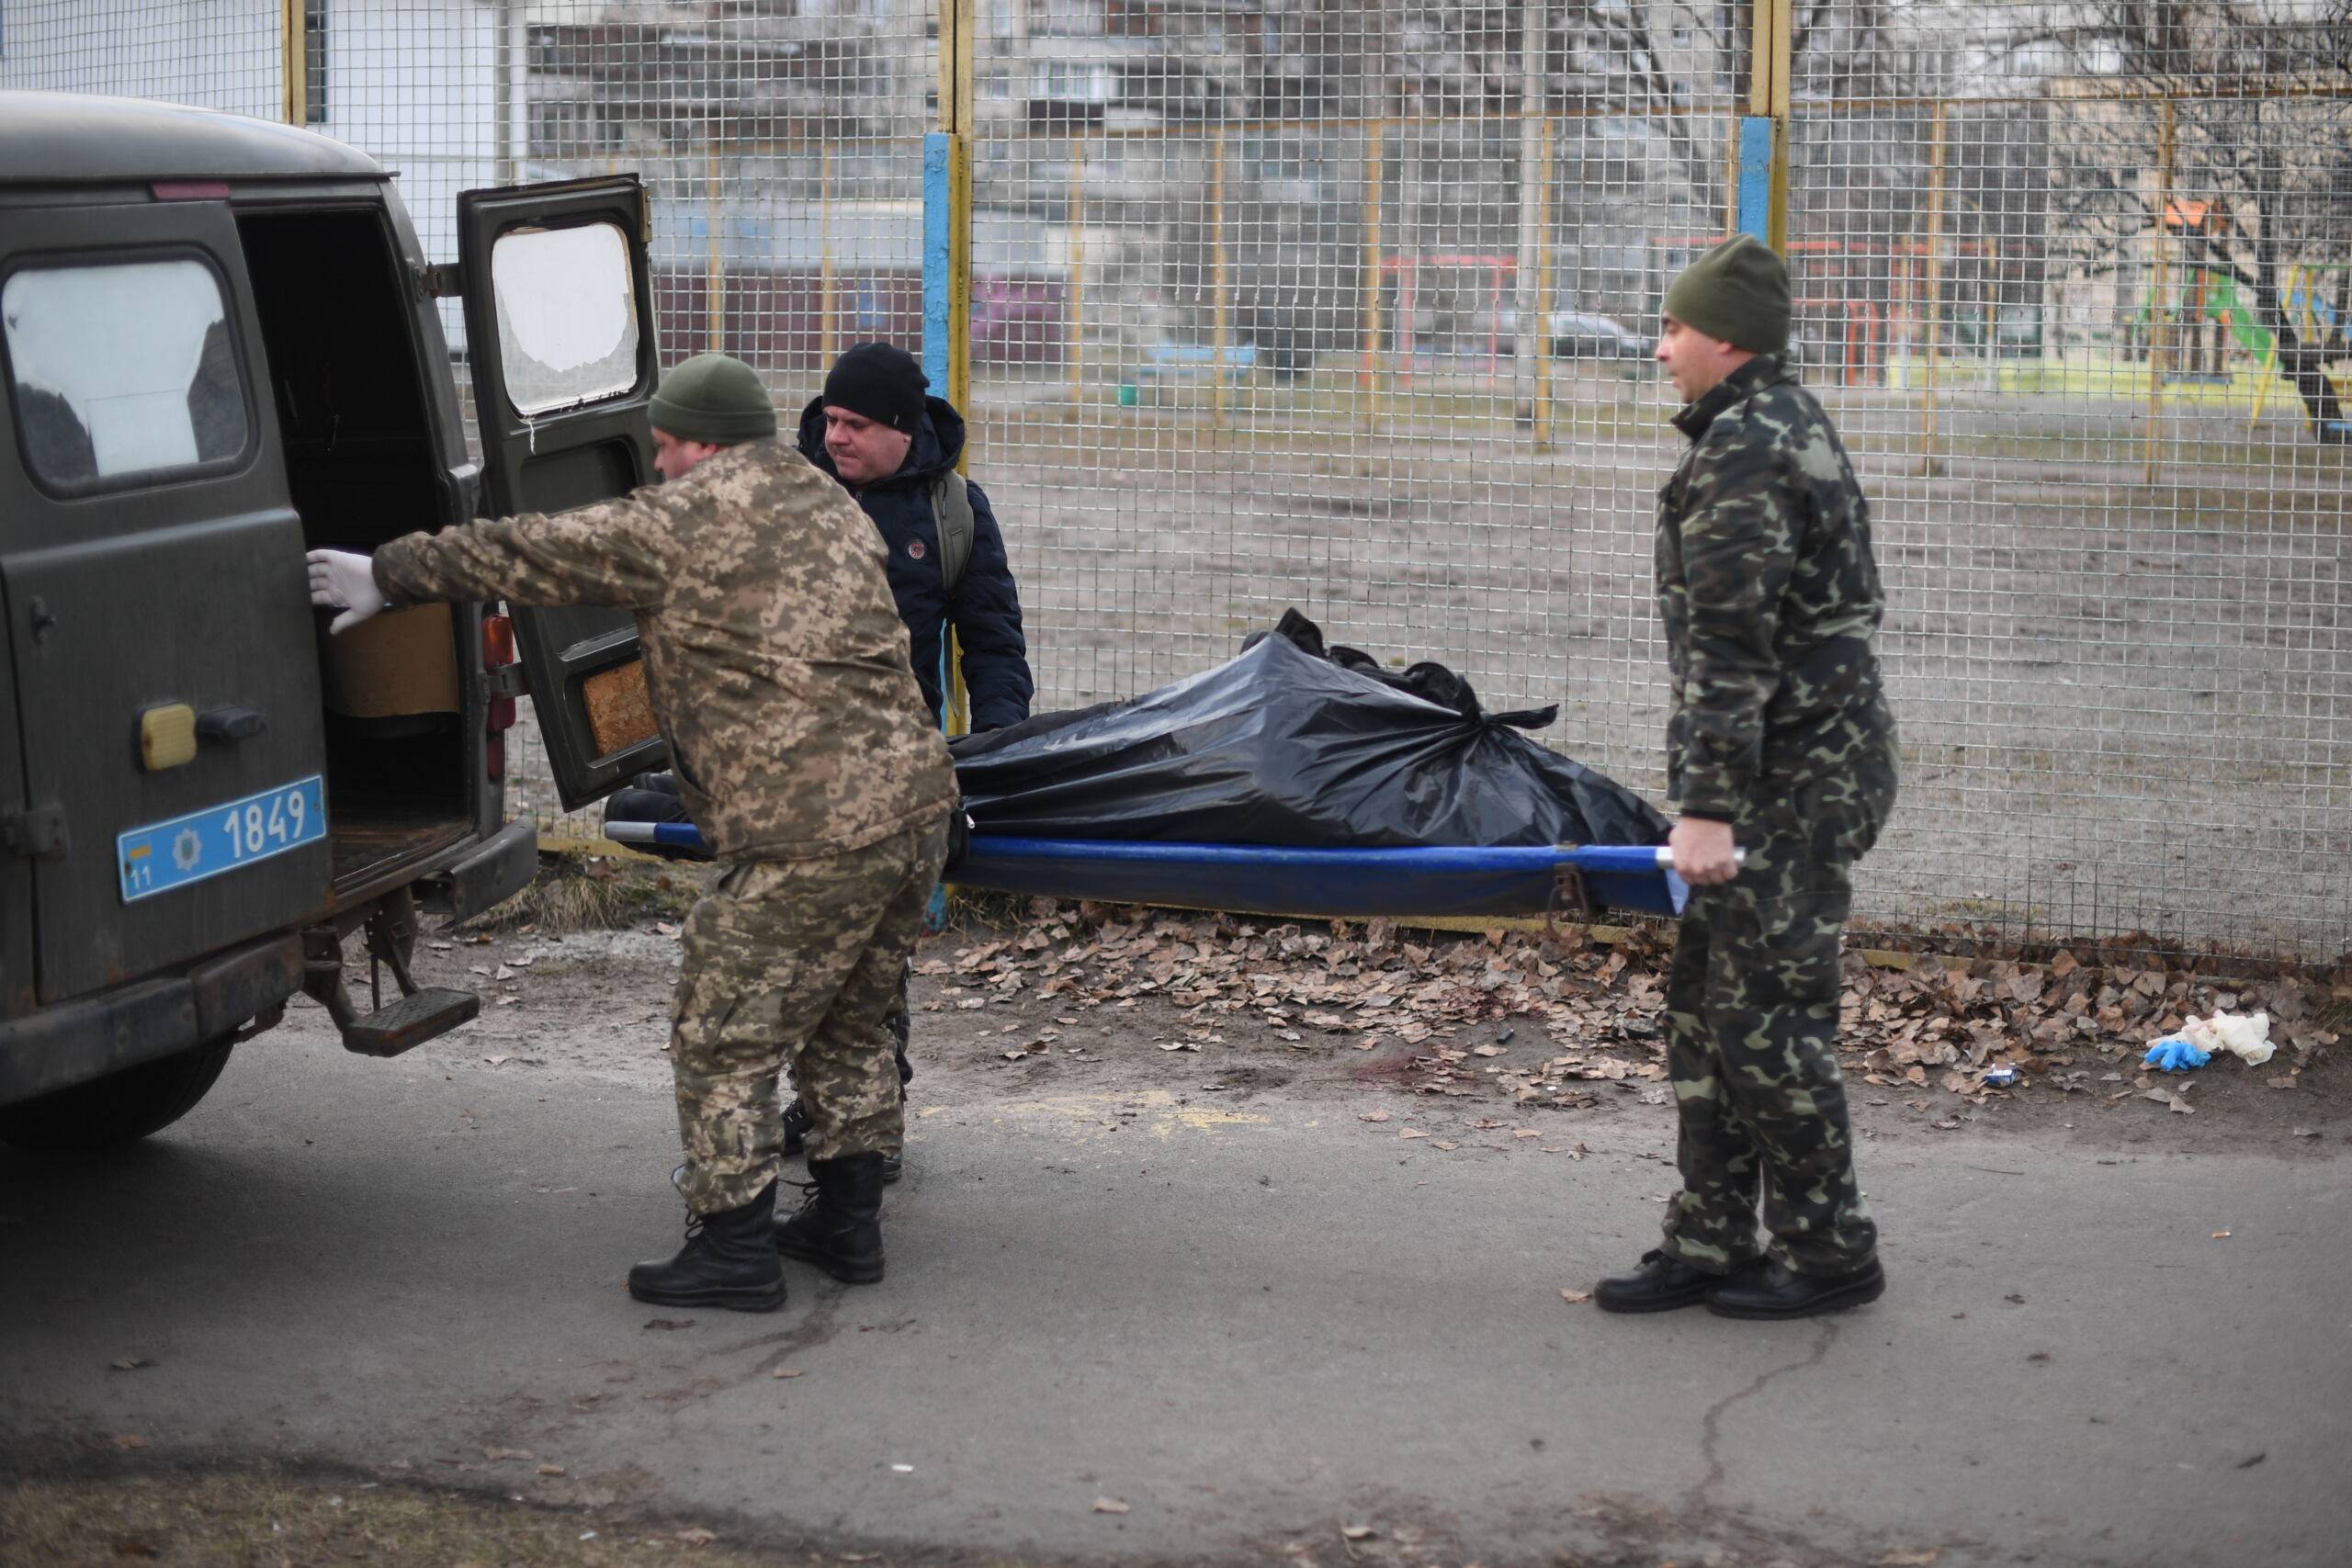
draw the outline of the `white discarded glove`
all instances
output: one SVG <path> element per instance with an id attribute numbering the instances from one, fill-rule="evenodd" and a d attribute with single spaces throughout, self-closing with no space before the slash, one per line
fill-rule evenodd
<path id="1" fill-rule="evenodd" d="M 311 603 L 317 606 L 340 608 L 344 611 L 330 623 L 330 634 L 338 634 L 387 608 L 387 599 L 374 580 L 370 557 L 349 552 L 322 549 L 310 551 L 307 557 Z"/>

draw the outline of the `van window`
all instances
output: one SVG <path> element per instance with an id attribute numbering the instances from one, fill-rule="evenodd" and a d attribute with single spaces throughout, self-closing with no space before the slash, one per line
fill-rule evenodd
<path id="1" fill-rule="evenodd" d="M 32 475 L 47 488 L 66 490 L 234 459 L 245 452 L 248 437 L 246 404 L 219 276 L 201 260 L 176 258 L 112 264 L 27 267 L 0 283 L 0 326 L 14 385 L 12 403 Z"/>
<path id="2" fill-rule="evenodd" d="M 639 381 L 638 314 L 629 246 L 619 230 L 607 222 L 559 229 L 519 228 L 499 236 L 492 251 L 492 269 L 504 388 L 517 412 L 528 416 L 628 393 Z"/>

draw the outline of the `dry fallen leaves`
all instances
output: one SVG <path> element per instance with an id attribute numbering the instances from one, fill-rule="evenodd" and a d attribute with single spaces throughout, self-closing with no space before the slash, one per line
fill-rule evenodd
<path id="1" fill-rule="evenodd" d="M 715 1533 L 706 1529 L 696 1527 L 676 1531 L 674 1539 L 690 1546 L 700 1547 L 711 1544 L 718 1539 Z"/>
<path id="2" fill-rule="evenodd" d="M 775 1379 L 796 1379 L 805 1375 L 802 1369 L 777 1368 L 769 1375 Z"/>
<path id="3" fill-rule="evenodd" d="M 1345 1540 L 1351 1541 L 1359 1541 L 1375 1538 L 1377 1533 L 1374 1528 L 1369 1525 L 1348 1525 L 1341 1527 L 1340 1532 Z"/>
<path id="4" fill-rule="evenodd" d="M 146 1438 L 134 1434 L 115 1434 L 109 1438 L 110 1444 L 119 1450 L 127 1451 L 143 1450 L 149 1446 Z"/>
<path id="5" fill-rule="evenodd" d="M 1097 1513 L 1110 1515 L 1125 1515 L 1130 1512 L 1130 1506 L 1125 1502 L 1101 1495 L 1095 1499 L 1092 1505 L 1092 1510 Z"/>
<path id="6" fill-rule="evenodd" d="M 1559 1293 L 1564 1300 L 1573 1304 L 1583 1304 L 1590 1300 L 1590 1292 L 1565 1288 L 1561 1288 Z"/>
<path id="7" fill-rule="evenodd" d="M 1134 1009 L 1148 999 L 1175 1005 L 1187 1039 L 1166 1049 L 1215 1051 L 1226 1042 L 1216 1030 L 1255 1021 L 1295 1046 L 1403 1047 L 1393 1080 L 1418 1094 L 1476 1098 L 1544 1110 L 1582 1111 L 1614 1103 L 1666 1104 L 1664 975 L 1670 934 L 1654 928 L 1519 935 L 1501 931 L 1411 941 L 1385 922 L 1311 924 L 1035 900 L 1022 929 L 923 962 L 922 973 L 951 981 L 927 1009 L 973 1010 L 1023 993 L 1058 999 L 1067 1023 L 1097 1008 Z M 2285 1067 L 2301 1067 L 2336 1037 L 2329 1027 L 2352 992 L 2352 970 L 2260 977 L 2221 987 L 2209 978 L 2151 959 L 2152 941 L 2143 936 L 2079 942 L 2040 962 L 1854 952 L 1846 964 L 1841 1053 L 1857 1078 L 1880 1087 L 1911 1086 L 1931 1126 L 1959 1132 L 1958 1100 L 1978 1107 L 2090 1089 L 2100 1069 L 2136 1061 L 2149 1038 L 2191 1013 L 2222 1005 L 2269 1010 Z M 1987 1093 L 1981 1077 L 1996 1062 L 2018 1068 L 2018 1082 Z M 1506 1052 L 1509 1041 L 1540 1028 L 1533 1051 Z M 2161 1102 L 2184 1116 L 2195 1111 L 2177 1089 Z M 1952 938 L 1981 946 L 1984 934 L 1954 928 Z"/>

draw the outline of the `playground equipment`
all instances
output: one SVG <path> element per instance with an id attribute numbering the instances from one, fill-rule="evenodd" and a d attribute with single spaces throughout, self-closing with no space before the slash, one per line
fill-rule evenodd
<path id="1" fill-rule="evenodd" d="M 2352 283 L 2352 263 L 2298 264 L 2290 269 L 2285 306 L 2297 329 L 2297 335 L 2335 356 L 2352 356 L 2352 328 L 2337 307 L 2321 297 L 2313 283 L 2315 274 L 2334 274 Z M 2278 374 L 2278 346 L 2274 336 L 2256 321 L 2252 312 L 2241 308 L 2235 312 L 2244 324 L 2233 323 L 2242 345 L 2259 355 L 2263 366 L 2249 426 L 2259 422 L 2272 387 L 2284 378 Z M 2352 402 L 2352 379 L 2329 369 L 2325 371 L 2335 384 L 2340 400 Z M 2223 278 L 2233 302 L 2236 301 L 2233 281 Z M 2339 299 L 2346 290 L 2339 285 Z"/>

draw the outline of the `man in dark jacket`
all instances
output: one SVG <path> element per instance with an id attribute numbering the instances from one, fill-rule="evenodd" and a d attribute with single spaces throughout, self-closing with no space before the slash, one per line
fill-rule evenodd
<path id="1" fill-rule="evenodd" d="M 1884 610 L 1866 501 L 1830 421 L 1785 365 L 1791 301 L 1785 264 L 1766 245 L 1741 235 L 1701 257 L 1668 288 L 1657 357 L 1686 404 L 1673 421 L 1691 445 L 1661 496 L 1657 532 L 1657 594 L 1669 660 L 1668 791 L 1681 813 L 1669 836 L 1676 868 L 1692 886 L 1667 984 L 1669 1070 L 1678 1099 L 1681 1188 L 1666 1214 L 1664 1242 L 1631 1274 L 1600 1281 L 1595 1300 L 1605 1311 L 1650 1312 L 1703 1303 L 1722 1316 L 1796 1317 L 1870 1302 L 1884 1290 L 1872 1217 L 1857 1185 L 1845 1091 L 1835 1051 L 1840 1003 L 1840 929 L 1851 903 L 1849 867 L 1876 841 L 1896 795 L 1896 736 L 1871 642 Z M 1759 1197 L 1768 1242 L 1756 1236 Z"/>
<path id="2" fill-rule="evenodd" d="M 910 638 L 912 667 L 935 723 L 940 719 L 950 675 L 946 652 L 951 630 L 960 655 L 971 729 L 977 733 L 1015 725 L 1028 716 L 1035 686 L 1026 660 L 1018 596 L 1000 528 L 985 492 L 955 471 L 966 440 L 964 421 L 948 401 L 927 394 L 928 379 L 913 356 L 892 344 L 875 342 L 855 344 L 837 358 L 820 393 L 803 411 L 798 438 L 803 456 L 842 485 L 874 523 L 887 549 L 888 581 Z M 903 976 L 898 1004 L 889 1016 L 902 1083 L 913 1076 L 907 1054 L 910 1022 Z M 941 504 L 955 505 L 959 492 L 968 508 L 968 525 L 959 548 L 945 547 Z M 786 1153 L 797 1151 L 808 1126 L 808 1111 L 795 1104 L 786 1114 Z M 893 1157 L 885 1179 L 898 1180 L 902 1166 Z"/>
<path id="3" fill-rule="evenodd" d="M 951 628 L 960 651 L 972 730 L 982 733 L 1026 719 L 1034 693 L 1015 586 L 1001 531 L 986 494 L 954 473 L 965 442 L 964 420 L 945 400 L 927 395 L 928 379 L 912 355 L 888 344 L 865 342 L 843 352 L 802 414 L 798 442 L 803 456 L 845 486 L 878 529 L 888 548 L 889 582 L 910 635 L 913 669 L 935 718 L 942 713 L 945 679 L 944 638 Z M 960 485 L 968 497 L 972 524 L 968 554 L 956 583 L 944 581 L 941 524 L 933 501 L 943 485 Z"/>

